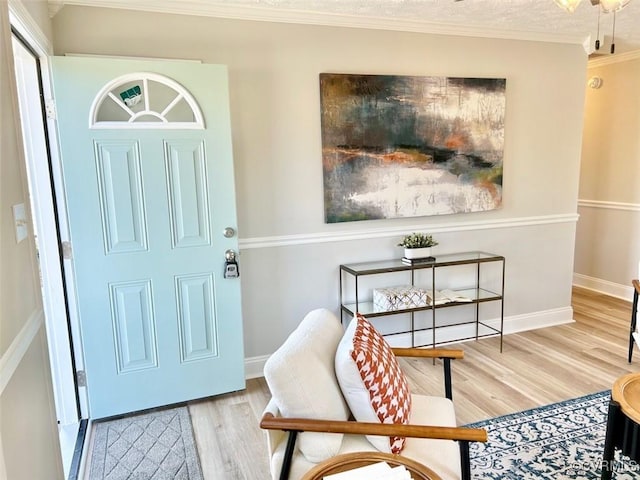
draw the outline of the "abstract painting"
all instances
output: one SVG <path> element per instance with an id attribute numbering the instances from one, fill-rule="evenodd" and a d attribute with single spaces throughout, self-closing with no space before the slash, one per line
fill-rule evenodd
<path id="1" fill-rule="evenodd" d="M 466 78 L 320 73 L 322 148 L 326 223 L 488 211 L 501 207 L 506 79 L 497 78 Z"/>

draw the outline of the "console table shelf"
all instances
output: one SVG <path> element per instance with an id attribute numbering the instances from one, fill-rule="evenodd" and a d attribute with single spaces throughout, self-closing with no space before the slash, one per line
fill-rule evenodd
<path id="1" fill-rule="evenodd" d="M 436 346 L 443 343 L 500 335 L 500 351 L 502 351 L 504 312 L 504 286 L 505 258 L 500 255 L 477 251 L 437 256 L 433 261 L 416 263 L 409 265 L 398 259 L 340 265 L 340 304 L 342 321 L 345 314 L 352 317 L 357 311 L 370 318 L 406 314 L 410 315 L 410 327 L 384 334 L 388 336 L 411 334 L 411 347 L 422 346 Z M 395 310 L 382 310 L 374 304 L 369 288 L 364 294 L 360 279 L 365 276 L 397 274 L 407 276 L 407 285 L 419 287 L 429 293 L 431 298 L 435 298 L 437 290 L 441 288 L 440 274 L 446 267 L 466 266 L 472 267 L 473 273 L 454 280 L 465 286 L 448 288 L 466 299 L 463 301 L 452 301 L 441 304 L 430 304 Z M 447 327 L 456 327 L 473 324 L 475 328 L 475 334 L 460 336 L 442 343 L 436 339 L 436 332 Z M 469 319 L 448 321 L 440 318 L 436 322 L 436 310 L 447 309 L 464 306 L 473 310 L 473 318 Z M 500 311 L 498 324 L 489 325 L 487 320 L 481 319 L 480 304 L 498 302 Z M 490 286 L 483 285 L 481 266 L 491 264 L 497 266 L 497 277 Z M 415 327 L 415 315 L 419 312 L 431 312 L 431 320 L 429 326 Z M 416 343 L 415 338 L 417 332 L 431 332 L 431 341 Z M 418 274 L 423 276 L 429 275 L 429 285 L 425 286 L 416 285 Z M 353 299 L 345 300 L 345 290 L 350 286 Z"/>

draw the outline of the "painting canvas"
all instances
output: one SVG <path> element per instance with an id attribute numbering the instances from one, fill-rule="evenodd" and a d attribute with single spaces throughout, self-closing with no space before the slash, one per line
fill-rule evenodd
<path id="1" fill-rule="evenodd" d="M 322 145 L 325 206 L 325 219 L 327 223 L 487 211 L 501 207 L 506 79 L 497 78 L 461 78 L 412 76 L 334 74 L 320 74 Z"/>

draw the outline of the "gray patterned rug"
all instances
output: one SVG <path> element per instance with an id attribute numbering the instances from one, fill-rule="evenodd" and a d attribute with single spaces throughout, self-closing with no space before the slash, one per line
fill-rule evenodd
<path id="1" fill-rule="evenodd" d="M 474 443 L 470 445 L 472 477 L 477 480 L 530 480 L 563 480 L 567 479 L 588 480 L 600 478 L 610 390 L 586 396 L 469 425 L 487 429 L 488 443 Z M 640 465 L 616 453 L 614 479 L 619 480 L 640 479 Z"/>
<path id="2" fill-rule="evenodd" d="M 123 418 L 95 423 L 89 480 L 203 480 L 189 414 L 187 406 L 135 415 Z"/>

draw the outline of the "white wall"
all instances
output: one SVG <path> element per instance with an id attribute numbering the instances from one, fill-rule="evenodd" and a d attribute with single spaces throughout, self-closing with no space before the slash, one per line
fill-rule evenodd
<path id="1" fill-rule="evenodd" d="M 29 203 L 24 160 L 17 124 L 17 106 L 7 2 L 0 2 L 0 356 L 0 479 L 20 480 L 59 479 L 63 477 L 57 431 L 41 299 L 34 239 L 32 234 L 20 243 L 16 243 L 11 205 L 23 203 L 29 211 Z M 46 1 L 32 1 L 29 10 L 47 10 Z M 38 18 L 47 18 L 45 13 Z"/>
<path id="2" fill-rule="evenodd" d="M 505 255 L 507 268 L 505 314 L 515 326 L 557 315 L 571 319 L 570 303 L 586 65 L 586 55 L 580 45 L 448 36 L 350 28 L 307 26 L 65 6 L 53 19 L 56 54 L 77 53 L 195 59 L 228 65 L 230 74 L 231 108 L 238 203 L 246 353 L 249 363 L 273 352 L 308 310 L 322 305 L 338 312 L 338 264 L 400 257 L 401 251 L 395 245 L 403 234 L 420 228 L 433 233 L 440 242 L 439 253 L 479 249 Z M 320 72 L 488 77 L 507 78 L 503 208 L 491 212 L 444 216 L 324 225 L 318 76 Z"/>
<path id="3" fill-rule="evenodd" d="M 638 263 L 640 259 L 640 51 L 590 63 L 587 76 L 602 78 L 602 85 L 599 89 L 587 88 L 579 195 L 579 220 L 576 240 L 575 283 L 590 288 L 631 300 L 632 294 L 631 280 L 638 277 Z"/>

